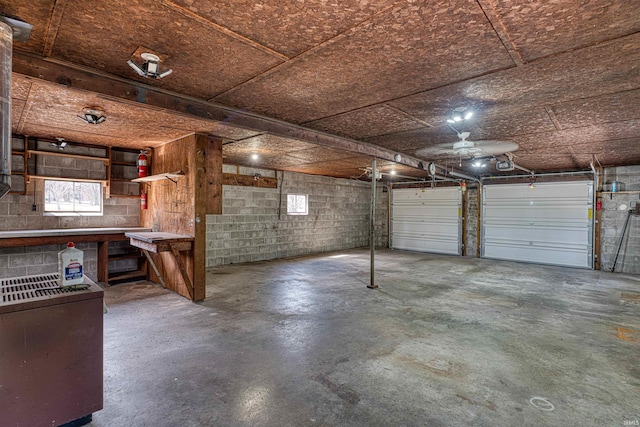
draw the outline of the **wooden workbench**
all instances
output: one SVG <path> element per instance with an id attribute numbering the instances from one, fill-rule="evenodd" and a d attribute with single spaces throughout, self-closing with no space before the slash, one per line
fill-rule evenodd
<path id="1" fill-rule="evenodd" d="M 182 278 L 192 301 L 194 298 L 194 288 L 180 251 L 190 251 L 193 247 L 194 237 L 192 236 L 161 232 L 128 232 L 124 235 L 130 238 L 130 244 L 143 250 L 146 257 L 163 286 L 166 287 L 164 279 L 150 253 L 170 252 L 179 268 Z"/>
<path id="2" fill-rule="evenodd" d="M 97 274 L 98 282 L 108 283 L 109 248 L 108 243 L 111 241 L 120 241 L 128 239 L 125 235 L 128 232 L 147 232 L 151 229 L 139 227 L 127 227 L 125 228 L 81 228 L 59 229 L 25 230 L 4 231 L 0 232 L 0 247 L 39 246 L 53 244 L 65 244 L 72 240 L 75 243 L 90 243 L 97 242 L 98 246 L 98 269 Z"/>

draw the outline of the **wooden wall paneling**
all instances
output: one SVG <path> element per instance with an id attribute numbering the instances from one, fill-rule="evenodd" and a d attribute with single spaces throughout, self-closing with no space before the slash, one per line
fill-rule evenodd
<path id="1" fill-rule="evenodd" d="M 208 141 L 208 146 L 206 160 L 207 204 L 207 214 L 222 214 L 222 187 L 223 183 L 222 176 L 222 167 L 223 163 L 222 150 L 222 139 L 210 137 Z"/>
<path id="2" fill-rule="evenodd" d="M 185 174 L 177 178 L 176 183 L 167 179 L 143 184 L 148 195 L 148 210 L 141 212 L 141 225 L 156 231 L 194 236 L 193 250 L 181 252 L 189 279 L 193 285 L 193 301 L 203 300 L 206 295 L 206 214 L 222 214 L 222 140 L 205 134 L 194 134 L 155 148 L 152 153 L 152 171 L 154 175 L 181 170 Z M 166 287 L 186 297 L 191 298 L 189 290 L 181 276 L 180 268 L 170 252 L 150 254 L 164 279 Z M 151 270 L 147 272 L 151 280 L 159 282 L 159 276 Z"/>
<path id="3" fill-rule="evenodd" d="M 195 198 L 196 168 L 195 135 L 190 135 L 155 148 L 153 154 L 153 174 L 157 174 L 181 170 L 185 174 L 178 178 L 176 183 L 169 180 L 158 181 L 145 186 L 148 193 L 148 209 L 141 217 L 141 221 L 145 226 L 157 231 L 195 236 Z M 190 294 L 182 278 L 179 267 L 169 251 L 151 255 L 165 280 L 166 287 L 191 300 Z M 190 281 L 194 282 L 194 250 L 181 252 Z M 148 271 L 152 280 L 160 281 L 154 271 Z"/>

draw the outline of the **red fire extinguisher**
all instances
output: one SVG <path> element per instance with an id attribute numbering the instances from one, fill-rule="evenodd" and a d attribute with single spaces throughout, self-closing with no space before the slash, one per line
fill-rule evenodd
<path id="1" fill-rule="evenodd" d="M 139 178 L 148 176 L 147 152 L 145 150 L 141 150 L 140 154 L 139 154 L 137 162 L 138 168 L 138 176 Z"/>
<path id="2" fill-rule="evenodd" d="M 140 196 L 141 210 L 146 210 L 147 208 L 147 194 L 144 192 L 142 192 Z"/>

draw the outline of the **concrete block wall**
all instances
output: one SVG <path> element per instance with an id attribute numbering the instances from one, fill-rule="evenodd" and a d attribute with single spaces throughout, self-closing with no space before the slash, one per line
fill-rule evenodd
<path id="1" fill-rule="evenodd" d="M 8 194 L 0 200 L 0 231 L 19 230 L 108 227 L 138 227 L 140 222 L 139 200 L 134 198 L 117 198 L 103 199 L 103 216 L 45 216 L 43 212 L 44 207 L 43 180 L 33 179 L 26 185 L 26 194 Z M 35 274 L 57 272 L 57 254 L 66 245 L 44 245 L 19 248 L 0 248 L 0 277 L 5 278 Z M 54 156 L 39 155 L 30 167 L 35 167 L 38 175 L 96 179 L 105 179 L 106 175 L 105 163 L 101 161 Z M 97 277 L 97 243 L 78 244 L 78 248 L 84 251 L 84 273 L 94 281 Z M 97 148 L 68 146 L 70 153 L 85 155 L 102 156 L 105 149 Z M 48 143 L 40 143 L 36 148 L 40 150 L 49 149 Z"/>
<path id="2" fill-rule="evenodd" d="M 617 193 L 613 194 L 603 194 L 602 199 L 603 207 L 601 229 L 601 270 L 609 270 L 612 266 L 628 214 L 628 210 L 640 202 L 640 193 Z M 616 272 L 640 274 L 640 216 L 631 215 L 626 234 L 616 265 Z M 625 191 L 635 191 L 640 192 L 640 165 L 610 168 L 605 168 L 603 184 L 604 191 L 610 191 L 612 182 L 616 181 L 623 182 Z"/>
<path id="3" fill-rule="evenodd" d="M 66 248 L 65 244 L 60 245 L 49 245 L 22 247 L 4 248 L 0 248 L 0 278 L 7 278 L 49 273 L 58 272 L 58 252 Z M 97 280 L 97 245 L 93 243 L 79 243 L 75 246 L 83 252 L 83 269 L 86 276 L 95 281 Z"/>
<path id="4" fill-rule="evenodd" d="M 207 267 L 227 264 L 258 261 L 350 248 L 367 246 L 369 241 L 369 219 L 371 186 L 365 182 L 288 172 L 278 172 L 278 178 L 282 185 L 282 199 L 280 203 L 280 188 L 275 189 L 235 186 L 223 186 L 223 215 L 207 215 Z M 308 194 L 309 215 L 287 215 L 287 194 Z M 386 211 L 387 199 L 383 189 L 379 187 L 377 228 L 382 236 L 377 238 L 381 245 L 386 245 L 386 228 L 387 218 Z M 264 177 L 275 176 L 273 171 L 241 168 L 239 173 L 252 175 L 259 172 Z M 236 167 L 225 165 L 224 172 L 236 173 Z"/>

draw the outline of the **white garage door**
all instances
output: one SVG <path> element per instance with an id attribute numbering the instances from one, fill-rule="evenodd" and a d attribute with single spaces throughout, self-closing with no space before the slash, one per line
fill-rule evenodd
<path id="1" fill-rule="evenodd" d="M 593 221 L 592 217 L 593 199 L 593 183 L 588 181 L 556 183 L 538 183 L 533 189 L 527 184 L 485 185 L 483 191 L 482 234 L 482 257 L 586 268 L 593 268 Z"/>
<path id="2" fill-rule="evenodd" d="M 461 251 L 461 191 L 459 187 L 448 187 L 432 189 L 392 189 L 391 216 L 391 248 L 398 249 L 459 255 Z"/>

